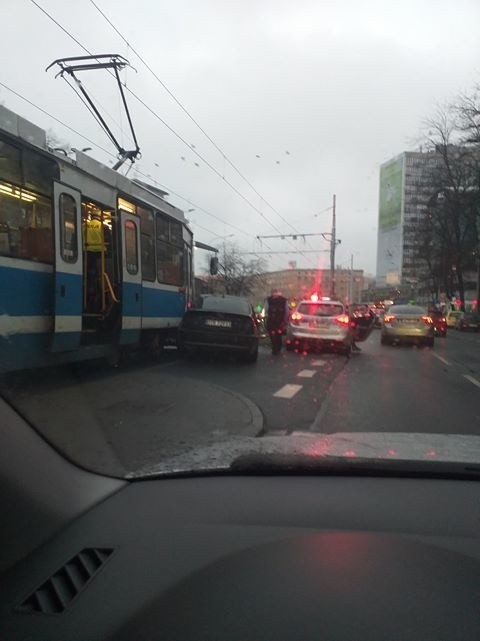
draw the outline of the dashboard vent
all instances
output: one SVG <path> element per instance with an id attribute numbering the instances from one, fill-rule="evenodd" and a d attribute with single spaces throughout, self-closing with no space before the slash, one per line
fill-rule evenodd
<path id="1" fill-rule="evenodd" d="M 58 614 L 63 612 L 86 586 L 100 569 L 112 554 L 114 550 L 110 548 L 85 548 L 59 569 L 46 581 L 22 602 L 16 610 L 27 613 Z"/>

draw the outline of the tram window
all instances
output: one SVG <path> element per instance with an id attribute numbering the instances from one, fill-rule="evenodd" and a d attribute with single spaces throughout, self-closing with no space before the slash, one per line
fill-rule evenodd
<path id="1" fill-rule="evenodd" d="M 154 223 L 153 212 L 138 206 L 137 209 L 137 213 L 140 218 L 141 244 L 141 253 L 142 279 L 153 282 L 155 279 L 155 253 L 154 230 Z"/>
<path id="2" fill-rule="evenodd" d="M 140 218 L 141 224 L 141 233 L 146 234 L 152 236 L 154 235 L 154 224 L 153 213 L 151 210 L 145 209 L 139 206 L 137 208 L 137 214 Z"/>
<path id="3" fill-rule="evenodd" d="M 156 221 L 156 234 L 157 240 L 164 241 L 168 242 L 170 238 L 169 235 L 169 220 L 160 214 L 157 214 Z"/>
<path id="4" fill-rule="evenodd" d="M 59 169 L 57 163 L 37 153 L 25 149 L 23 152 L 23 163 L 24 185 L 29 188 L 44 194 L 48 195 L 52 193 L 53 185 L 53 181 L 59 178 Z"/>
<path id="5" fill-rule="evenodd" d="M 52 208 L 51 203 L 48 199 L 28 191 L 19 188 L 9 183 L 1 181 L 0 186 L 0 255 L 31 260 L 53 264 Z"/>
<path id="6" fill-rule="evenodd" d="M 22 181 L 20 154 L 20 150 L 6 142 L 0 141 L 0 179 L 7 181 L 11 181 L 20 185 Z"/>
<path id="7" fill-rule="evenodd" d="M 165 242 L 157 240 L 157 277 L 159 282 L 173 285 L 182 286 L 183 284 L 183 251 L 177 247 Z"/>
<path id="8" fill-rule="evenodd" d="M 61 252 L 63 260 L 70 263 L 75 263 L 78 257 L 77 236 L 77 209 L 75 199 L 69 194 L 62 193 L 60 196 L 59 206 L 60 216 L 60 232 Z"/>
<path id="9" fill-rule="evenodd" d="M 126 220 L 124 224 L 125 238 L 125 246 L 126 268 L 129 274 L 134 275 L 138 273 L 138 263 L 137 240 L 137 226 L 132 220 Z"/>
<path id="10" fill-rule="evenodd" d="M 177 246 L 182 246 L 183 241 L 182 234 L 182 227 L 180 223 L 170 222 L 170 242 Z"/>

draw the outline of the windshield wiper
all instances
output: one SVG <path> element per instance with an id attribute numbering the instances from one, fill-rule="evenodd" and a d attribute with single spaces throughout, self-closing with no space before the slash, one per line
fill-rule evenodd
<path id="1" fill-rule="evenodd" d="M 472 480 L 480 480 L 480 465 L 472 463 L 443 461 L 364 458 L 329 456 L 315 457 L 298 454 L 271 454 L 251 453 L 237 457 L 230 466 L 229 471 L 235 474 L 262 475 L 344 475 L 421 478 L 440 478 Z"/>

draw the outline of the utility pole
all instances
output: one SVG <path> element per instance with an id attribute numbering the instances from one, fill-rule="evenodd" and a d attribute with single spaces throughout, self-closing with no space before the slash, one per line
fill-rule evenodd
<path id="1" fill-rule="evenodd" d="M 331 242 L 330 245 L 330 297 L 335 299 L 335 259 L 336 237 L 336 196 L 334 193 L 333 197 L 332 220 Z"/>
<path id="2" fill-rule="evenodd" d="M 350 284 L 349 299 L 349 303 L 353 302 L 354 287 L 354 283 L 353 262 L 353 253 L 351 254 L 350 267 Z"/>

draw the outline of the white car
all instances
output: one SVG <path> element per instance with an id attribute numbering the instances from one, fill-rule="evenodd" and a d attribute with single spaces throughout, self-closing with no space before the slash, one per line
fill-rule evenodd
<path id="1" fill-rule="evenodd" d="M 354 334 L 350 318 L 342 302 L 318 297 L 314 295 L 310 299 L 302 300 L 290 315 L 286 339 L 286 350 L 292 350 L 302 348 L 304 344 L 313 344 L 317 346 L 333 347 L 348 355 L 351 351 Z"/>

